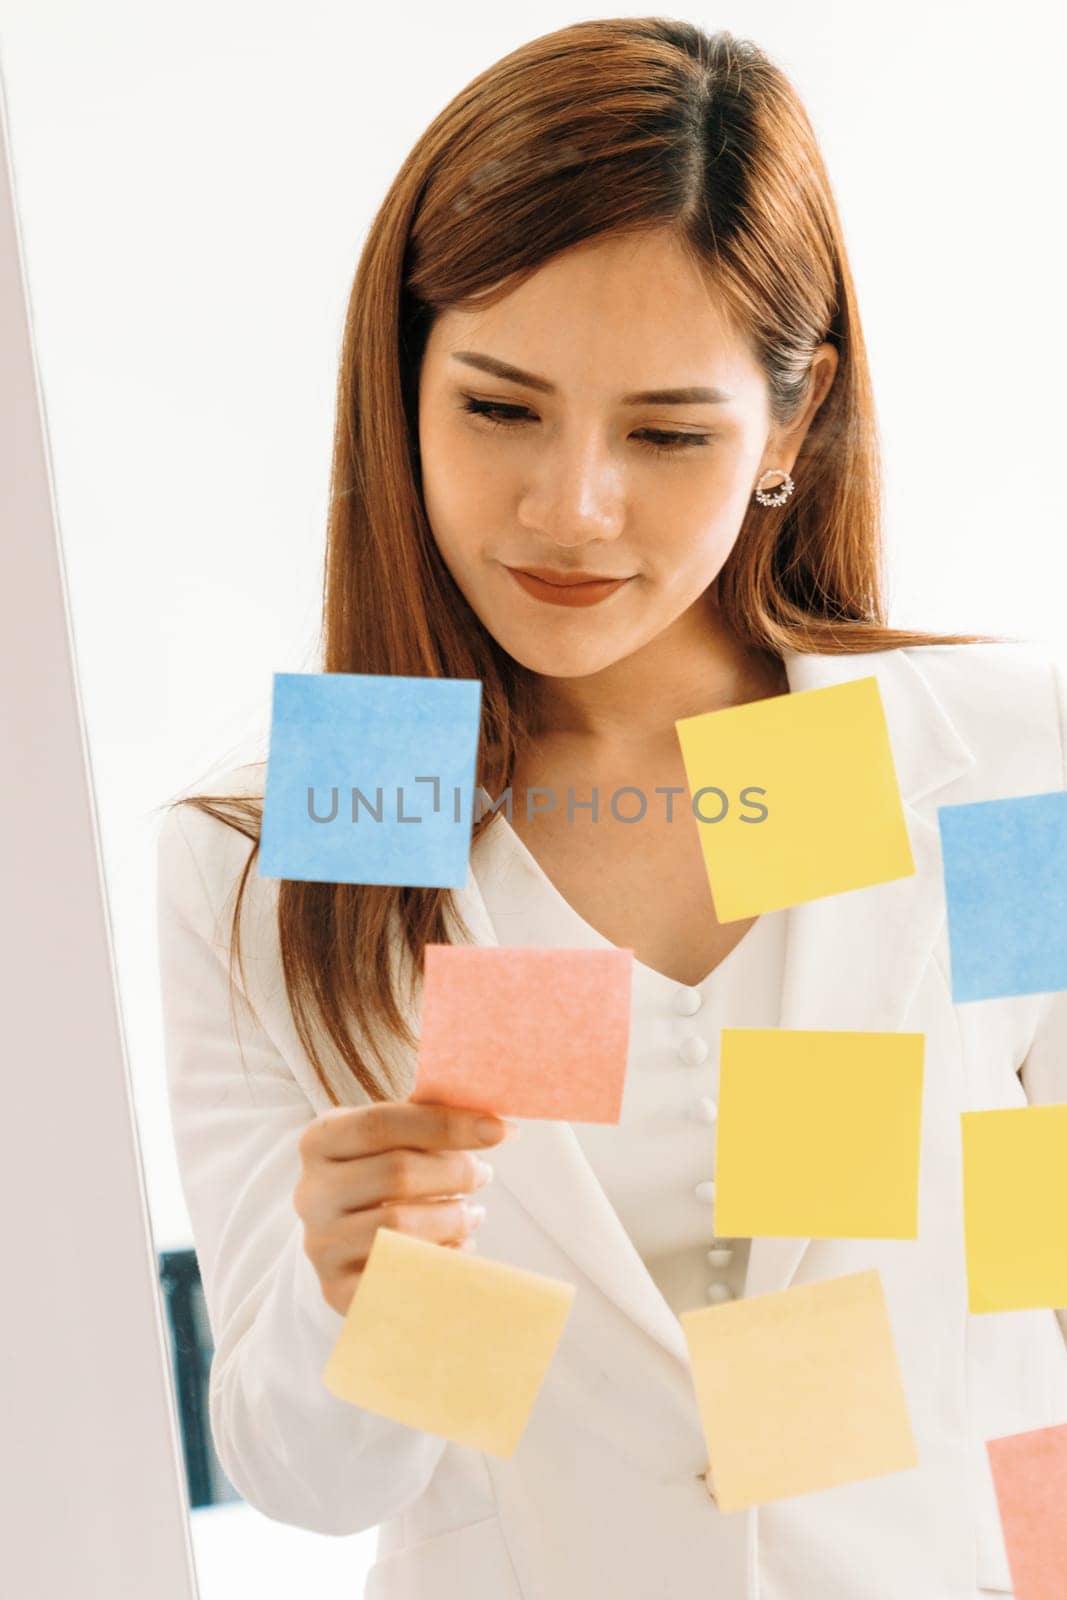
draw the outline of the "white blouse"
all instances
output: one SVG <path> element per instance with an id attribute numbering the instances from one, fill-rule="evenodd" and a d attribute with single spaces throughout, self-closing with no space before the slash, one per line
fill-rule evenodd
<path id="1" fill-rule="evenodd" d="M 743 1295 L 750 1241 L 714 1237 L 712 1222 L 720 1028 L 778 1026 L 785 939 L 785 911 L 762 914 L 729 954 L 695 987 L 684 986 L 634 959 L 630 1043 L 619 1124 L 573 1123 L 574 1132 L 597 1178 L 665 1299 L 675 1313 Z M 500 944 L 512 946 L 612 948 L 611 942 L 583 920 L 558 891 L 501 811 L 471 849 L 471 868 Z"/>

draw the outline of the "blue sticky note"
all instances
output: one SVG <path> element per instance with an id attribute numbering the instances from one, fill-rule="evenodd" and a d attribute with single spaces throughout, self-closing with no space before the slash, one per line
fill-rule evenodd
<path id="1" fill-rule="evenodd" d="M 260 876 L 310 881 L 454 888 L 467 884 L 481 700 L 481 680 L 331 673 L 274 673 L 273 703 L 259 863 Z"/>
<path id="2" fill-rule="evenodd" d="M 947 906 L 953 1001 L 959 1002 L 1067 990 L 1067 789 L 1009 798 L 938 807 Z"/>

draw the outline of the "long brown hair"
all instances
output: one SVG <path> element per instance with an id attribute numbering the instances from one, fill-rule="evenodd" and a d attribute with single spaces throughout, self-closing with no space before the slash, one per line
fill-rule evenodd
<path id="1" fill-rule="evenodd" d="M 476 678 L 483 684 L 478 779 L 493 796 L 506 787 L 532 727 L 532 675 L 503 651 L 463 599 L 439 553 L 422 504 L 418 449 L 416 385 L 431 320 L 444 308 L 493 304 L 558 252 L 601 234 L 673 229 L 747 332 L 767 377 L 774 421 L 788 422 L 806 397 L 812 352 L 825 339 L 837 346 L 835 381 L 808 431 L 795 469 L 796 491 L 781 510 L 751 503 L 716 588 L 724 623 L 756 650 L 843 653 L 989 638 L 891 629 L 885 623 L 878 439 L 866 352 L 837 210 L 812 127 L 791 83 L 759 47 L 724 30 L 710 35 L 688 22 L 654 17 L 584 21 L 528 42 L 477 76 L 430 124 L 402 166 L 371 225 L 350 292 L 340 362 L 319 651 L 322 672 Z M 332 1102 L 339 1103 L 314 1038 L 319 1025 L 353 1077 L 372 1100 L 406 1092 L 350 1033 L 350 1019 L 370 1038 L 382 1027 L 414 1047 L 398 1003 L 396 953 L 410 955 L 409 982 L 414 984 L 427 943 L 469 938 L 449 890 L 280 880 L 276 922 L 286 989 L 298 1035 Z M 240 963 L 240 903 L 258 846 L 261 798 L 202 794 L 171 802 L 200 808 L 254 842 L 237 888 L 230 947 Z M 491 811 L 474 824 L 474 838 L 494 819 Z"/>

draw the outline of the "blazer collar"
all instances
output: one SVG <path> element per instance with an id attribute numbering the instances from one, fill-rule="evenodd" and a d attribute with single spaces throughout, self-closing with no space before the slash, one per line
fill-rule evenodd
<path id="1" fill-rule="evenodd" d="M 787 651 L 783 656 L 791 694 L 873 674 L 878 677 L 915 864 L 914 876 L 797 905 L 786 912 L 786 947 L 779 1022 L 781 1029 L 899 1030 L 945 918 L 936 809 L 931 798 L 974 764 L 974 757 L 909 651 L 896 649 L 873 653 L 834 656 Z M 494 1176 L 613 1303 L 680 1362 L 688 1364 L 688 1350 L 681 1324 L 646 1268 L 600 1184 L 569 1122 L 525 1121 L 519 1139 L 493 1149 Z M 751 1241 L 745 1296 L 786 1288 L 794 1277 L 810 1239 L 760 1237 Z M 477 945 L 499 943 L 471 872 L 464 889 L 456 891 L 456 905 Z"/>

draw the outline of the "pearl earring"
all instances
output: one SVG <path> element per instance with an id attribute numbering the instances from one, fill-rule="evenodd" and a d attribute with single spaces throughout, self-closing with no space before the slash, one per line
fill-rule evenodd
<path id="1" fill-rule="evenodd" d="M 754 491 L 756 500 L 763 506 L 779 506 L 785 503 L 795 488 L 794 480 L 788 471 L 784 469 L 768 468 L 761 476 Z M 773 485 L 770 493 L 764 486 L 764 480 L 769 476 L 781 475 L 781 483 Z"/>

